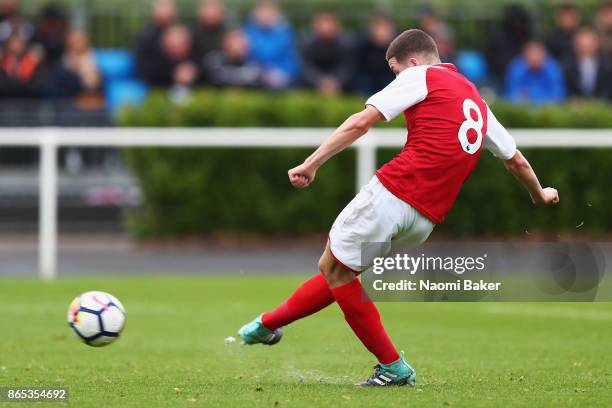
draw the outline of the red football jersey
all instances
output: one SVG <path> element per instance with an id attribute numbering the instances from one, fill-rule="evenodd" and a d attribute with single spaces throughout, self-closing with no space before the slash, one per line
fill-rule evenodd
<path id="1" fill-rule="evenodd" d="M 389 121 L 403 112 L 407 121 L 408 136 L 406 144 L 399 154 L 376 173 L 380 182 L 392 193 L 412 206 L 435 223 L 441 223 L 456 200 L 461 188 L 474 170 L 484 146 L 503 159 L 511 159 L 516 149 L 514 141 L 496 121 L 474 85 L 458 72 L 453 64 L 440 64 L 432 66 L 419 66 L 406 69 L 386 88 L 369 99 L 366 104 L 374 106 Z M 488 124 L 492 117 L 495 122 L 493 138 L 487 141 Z"/>

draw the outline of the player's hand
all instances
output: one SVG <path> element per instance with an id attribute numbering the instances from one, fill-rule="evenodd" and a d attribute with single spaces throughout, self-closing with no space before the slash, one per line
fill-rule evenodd
<path id="1" fill-rule="evenodd" d="M 295 188 L 302 189 L 307 188 L 315 180 L 316 174 L 316 170 L 310 166 L 305 163 L 288 171 L 289 179 L 291 183 Z"/>
<path id="2" fill-rule="evenodd" d="M 533 199 L 534 204 L 541 205 L 557 205 L 559 202 L 559 196 L 558 191 L 554 188 L 544 188 L 540 195 L 537 199 Z"/>

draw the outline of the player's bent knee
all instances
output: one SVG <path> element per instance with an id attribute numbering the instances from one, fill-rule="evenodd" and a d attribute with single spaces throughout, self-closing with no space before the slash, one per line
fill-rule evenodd
<path id="1" fill-rule="evenodd" d="M 346 270 L 343 266 L 336 264 L 332 269 L 332 270 L 326 277 L 329 287 L 332 288 L 338 287 L 349 283 L 356 279 L 356 275 L 350 271 Z"/>
<path id="2" fill-rule="evenodd" d="M 318 267 L 320 272 L 325 278 L 331 288 L 338 287 L 355 279 L 355 275 L 350 271 L 336 261 L 332 255 L 328 243 L 328 246 L 319 261 Z"/>
<path id="3" fill-rule="evenodd" d="M 332 288 L 340 286 L 350 282 L 356 278 L 354 273 L 346 269 L 341 265 L 336 262 L 332 259 L 330 263 L 325 263 L 321 269 L 321 272 L 324 276 L 329 286 Z"/>

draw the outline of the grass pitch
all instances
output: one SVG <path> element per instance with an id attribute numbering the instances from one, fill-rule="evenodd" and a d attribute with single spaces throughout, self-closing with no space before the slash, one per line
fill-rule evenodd
<path id="1" fill-rule="evenodd" d="M 303 279 L 298 277 L 215 278 L 160 277 L 65 279 L 49 285 L 35 280 L 0 279 L 0 387 L 69 386 L 71 407 L 191 407 L 195 406 L 252 407 L 332 406 L 361 407 L 423 406 L 427 407 L 524 406 L 534 407 L 585 406 L 612 407 L 612 303 L 586 304 L 467 303 L 455 304 L 396 303 L 379 305 L 385 323 L 396 344 L 404 350 L 418 373 L 416 388 L 358 389 L 351 384 L 370 375 L 374 360 L 355 339 L 335 305 L 286 329 L 284 340 L 275 347 L 224 345 L 224 339 L 260 312 L 278 304 Z M 70 299 L 87 290 L 105 290 L 122 300 L 129 314 L 123 338 L 107 348 L 95 349 L 81 344 L 70 331 L 64 319 Z"/>

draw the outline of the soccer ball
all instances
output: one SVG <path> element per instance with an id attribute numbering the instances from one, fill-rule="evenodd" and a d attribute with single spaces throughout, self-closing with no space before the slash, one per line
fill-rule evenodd
<path id="1" fill-rule="evenodd" d="M 97 291 L 91 291 L 83 294 L 73 300 L 69 307 L 67 317 L 68 323 L 74 332 L 85 344 L 95 347 L 100 347 L 108 345 L 118 339 L 124 327 L 126 316 L 125 309 L 119 300 L 108 293 Z"/>

